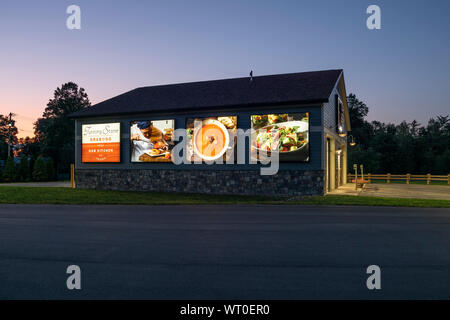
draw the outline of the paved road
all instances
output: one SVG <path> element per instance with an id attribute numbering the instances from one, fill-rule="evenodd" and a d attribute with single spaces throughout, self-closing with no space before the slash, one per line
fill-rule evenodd
<path id="1" fill-rule="evenodd" d="M 254 206 L 112 206 L 0 205 L 0 298 L 91 298 L 216 299 L 387 298 L 450 298 L 450 209 L 425 209 L 358 207 Z M 82 268 L 82 291 L 70 291 L 66 289 L 66 266 L 76 264 Z M 380 265 L 382 273 L 380 292 L 366 290 L 366 267 L 372 264 Z"/>

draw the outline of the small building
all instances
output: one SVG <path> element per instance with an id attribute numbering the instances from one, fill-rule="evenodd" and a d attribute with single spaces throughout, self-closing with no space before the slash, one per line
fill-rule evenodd
<path id="1" fill-rule="evenodd" d="M 347 102 L 343 70 L 333 70 L 271 75 L 153 86 L 137 88 L 73 114 L 76 128 L 75 173 L 77 188 L 222 194 L 269 195 L 297 196 L 306 195 L 322 195 L 346 183 L 347 169 L 347 132 L 351 130 Z M 266 160 L 273 156 L 279 161 L 276 174 L 263 175 L 261 169 L 271 165 Z M 241 139 L 242 131 L 248 135 Z"/>

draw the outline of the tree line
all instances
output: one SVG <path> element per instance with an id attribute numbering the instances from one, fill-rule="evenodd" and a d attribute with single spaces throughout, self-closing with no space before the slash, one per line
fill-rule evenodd
<path id="1" fill-rule="evenodd" d="M 70 169 L 70 164 L 74 162 L 75 132 L 74 121 L 68 118 L 69 114 L 91 106 L 87 93 L 74 82 L 68 82 L 57 88 L 54 92 L 53 98 L 50 99 L 42 115 L 34 124 L 34 130 L 35 136 L 18 139 L 17 135 L 18 131 L 14 124 L 11 128 L 11 143 L 14 147 L 13 154 L 8 157 L 8 138 L 10 127 L 6 116 L 0 115 L 0 160 L 3 159 L 3 170 L 0 166 L 0 180 L 9 182 L 16 181 L 44 181 L 53 180 L 62 175 L 68 176 Z"/>
<path id="2" fill-rule="evenodd" d="M 56 179 L 53 159 L 40 156 L 36 159 L 33 157 L 29 157 L 22 155 L 19 162 L 17 164 L 11 156 L 6 161 L 4 169 L 0 171 L 0 181 L 5 182 L 18 182 L 41 181 L 51 181 Z"/>
<path id="3" fill-rule="evenodd" d="M 378 121 L 367 122 L 366 118 L 370 110 L 365 103 L 357 99 L 356 94 L 350 94 L 347 99 L 351 124 L 351 134 L 356 142 L 356 146 L 348 148 L 348 168 L 352 168 L 353 164 L 363 164 L 366 173 L 420 174 L 450 174 L 450 120 L 448 115 L 431 118 L 426 125 L 421 125 L 415 120 L 411 122 L 404 121 L 397 125 Z"/>

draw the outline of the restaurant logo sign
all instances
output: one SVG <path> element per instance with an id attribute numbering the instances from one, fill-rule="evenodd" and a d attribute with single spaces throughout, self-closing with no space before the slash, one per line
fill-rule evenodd
<path id="1" fill-rule="evenodd" d="M 107 163 L 116 162 L 120 162 L 120 123 L 105 123 L 103 124 L 90 124 L 82 125 L 82 162 L 103 162 Z"/>
<path id="2" fill-rule="evenodd" d="M 335 96 L 336 106 L 336 120 L 337 124 L 336 129 L 337 133 L 342 136 L 346 134 L 345 119 L 345 115 L 344 106 L 342 101 L 339 97 L 338 95 Z"/>

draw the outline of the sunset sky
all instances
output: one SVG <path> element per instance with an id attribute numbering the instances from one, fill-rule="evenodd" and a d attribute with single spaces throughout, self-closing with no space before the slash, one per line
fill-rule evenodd
<path id="1" fill-rule="evenodd" d="M 54 90 L 63 83 L 73 81 L 85 88 L 93 104 L 140 86 L 247 76 L 250 70 L 259 75 L 343 68 L 348 92 L 354 93 L 370 106 L 369 119 L 396 123 L 415 119 L 424 124 L 432 117 L 449 114 L 450 88 L 450 44 L 448 40 L 450 1 L 244 1 L 94 1 L 70 0 L 41 1 L 1 0 L 0 5 L 0 114 L 15 113 L 20 136 L 33 135 L 32 122 L 41 115 Z M 381 6 L 381 30 L 368 30 L 366 26 L 366 9 L 371 3 Z M 67 30 L 66 25 L 66 9 L 71 3 L 81 7 L 81 30 Z"/>

